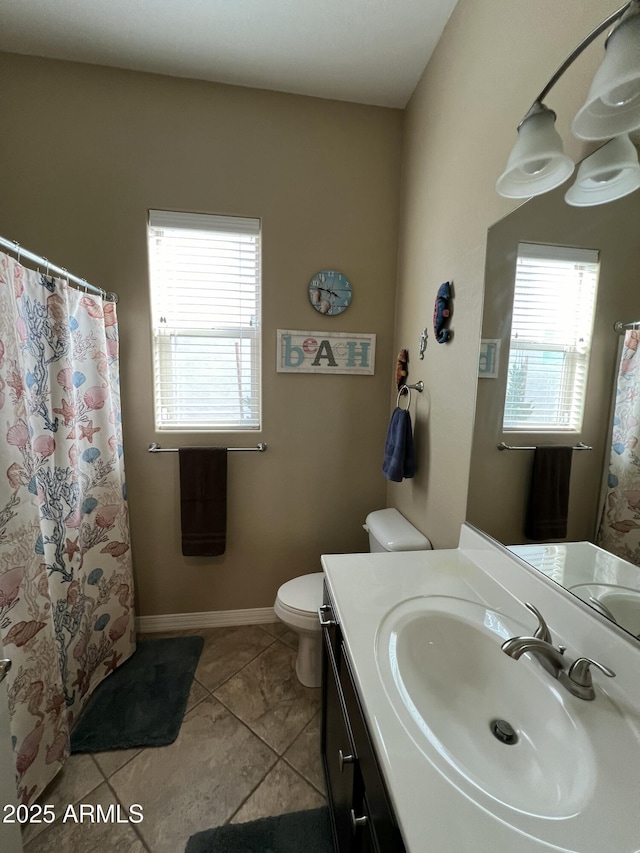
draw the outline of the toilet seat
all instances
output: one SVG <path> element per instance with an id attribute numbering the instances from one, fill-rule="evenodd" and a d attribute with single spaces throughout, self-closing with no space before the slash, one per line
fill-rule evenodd
<path id="1" fill-rule="evenodd" d="M 274 607 L 276 615 L 285 622 L 297 628 L 306 630 L 319 631 L 320 627 L 317 612 L 322 603 L 323 597 L 323 573 L 319 572 L 300 576 L 286 582 L 279 588 Z"/>
<path id="2" fill-rule="evenodd" d="M 298 649 L 296 661 L 296 675 L 303 686 L 313 688 L 320 687 L 322 679 L 322 630 L 318 612 L 323 602 L 323 571 L 299 576 L 282 584 L 277 593 L 273 612 L 287 627 L 298 634 Z M 395 551 L 431 549 L 431 543 L 394 508 L 369 513 L 365 527 L 369 531 L 370 551 Z"/>

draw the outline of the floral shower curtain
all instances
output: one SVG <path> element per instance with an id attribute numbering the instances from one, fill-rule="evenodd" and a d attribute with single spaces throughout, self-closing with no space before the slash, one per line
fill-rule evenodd
<path id="1" fill-rule="evenodd" d="M 640 565 L 640 360 L 638 353 L 640 331 L 628 330 L 624 338 L 617 381 L 610 461 L 606 494 L 597 544 L 609 551 L 635 564 Z"/>
<path id="2" fill-rule="evenodd" d="M 96 686 L 135 650 L 132 571 L 122 449 L 118 360 L 118 331 L 115 304 L 72 288 L 62 281 L 25 268 L 12 258 L 0 252 L 0 592 L 0 630 L 5 652 L 13 664 L 7 679 L 19 801 L 31 803 L 62 766 L 69 753 L 69 731 Z"/>

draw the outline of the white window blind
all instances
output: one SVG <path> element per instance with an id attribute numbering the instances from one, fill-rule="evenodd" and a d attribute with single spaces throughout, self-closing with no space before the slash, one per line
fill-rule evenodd
<path id="1" fill-rule="evenodd" d="M 149 248 L 154 357 L 155 413 L 156 430 L 204 431 L 260 430 L 261 426 L 261 275 L 260 220 L 256 219 L 151 210 L 149 214 Z"/>
<path id="2" fill-rule="evenodd" d="M 503 426 L 504 430 L 537 431 L 579 431 L 582 427 L 599 267 L 598 250 L 520 243 L 518 253 Z"/>

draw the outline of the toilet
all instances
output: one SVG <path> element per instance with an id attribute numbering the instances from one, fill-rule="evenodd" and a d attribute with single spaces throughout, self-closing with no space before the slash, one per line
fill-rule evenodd
<path id="1" fill-rule="evenodd" d="M 318 610 L 323 601 L 323 571 L 300 576 L 286 582 L 279 588 L 274 606 L 274 610 L 279 619 L 292 630 L 298 633 L 299 639 L 296 673 L 299 680 L 305 687 L 319 687 L 321 683 L 321 663 L 322 641 Z M 431 542 L 411 524 L 396 509 L 391 508 L 369 512 L 363 526 L 369 535 L 369 551 L 373 553 L 424 550 L 432 549 Z"/>

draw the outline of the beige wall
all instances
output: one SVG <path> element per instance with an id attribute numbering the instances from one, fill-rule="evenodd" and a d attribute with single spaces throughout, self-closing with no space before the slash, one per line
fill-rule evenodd
<path id="1" fill-rule="evenodd" d="M 124 437 L 139 615 L 225 610 L 270 606 L 280 583 L 299 574 L 318 570 L 322 552 L 366 550 L 367 542 L 361 526 L 368 511 L 385 505 L 386 483 L 380 469 L 395 359 L 392 345 L 402 112 L 6 54 L 0 56 L 1 159 L 0 234 L 119 295 Z M 263 234 L 264 326 L 263 431 L 259 434 L 228 434 L 212 437 L 154 434 L 153 418 L 146 228 L 147 208 L 186 210 L 261 217 Z M 149 454 L 146 447 L 155 440 L 166 446 L 209 442 L 234 446 L 268 442 L 267 453 L 231 454 L 229 461 L 228 552 L 221 558 L 182 558 L 180 544 L 177 454 Z M 301 376 L 275 373 L 276 328 L 377 333 L 375 376 Z M 312 274 L 326 267 L 342 270 L 352 282 L 355 294 L 349 311 L 335 318 L 322 317 L 309 305 L 307 287 Z"/>
<path id="2" fill-rule="evenodd" d="M 516 126 L 548 79 L 581 38 L 613 10 L 606 0 L 579 0 L 559 5 L 556 0 L 494 0 L 482 3 L 460 0 L 406 112 L 395 348 L 409 347 L 412 380 L 423 379 L 428 389 L 417 402 L 413 412 L 419 472 L 414 480 L 388 486 L 387 497 L 439 547 L 455 547 L 465 513 L 473 427 L 482 308 L 486 228 L 516 205 L 496 195 L 494 187 L 516 136 Z M 545 102 L 558 113 L 557 126 L 565 142 L 565 150 L 575 159 L 586 153 L 583 145 L 569 135 L 569 123 L 587 89 L 589 79 L 602 55 L 602 41 L 583 55 L 557 85 Z M 447 279 L 454 281 L 453 341 L 442 346 L 436 343 L 432 333 L 433 303 L 438 286 Z M 416 358 L 420 329 L 429 327 L 430 340 L 424 362 Z"/>
<path id="3" fill-rule="evenodd" d="M 439 547 L 455 546 L 465 513 L 473 427 L 487 227 L 516 205 L 497 196 L 493 187 L 515 138 L 515 128 L 539 90 L 578 41 L 612 10 L 606 0 L 574 0 L 560 9 L 557 0 L 460 0 L 404 116 L 404 148 L 400 112 L 5 55 L 0 61 L 3 183 L 0 199 L 0 232 L 120 293 L 126 454 L 140 613 L 149 614 L 267 606 L 281 580 L 317 568 L 320 552 L 365 549 L 366 541 L 358 526 L 368 510 L 385 503 L 396 506 Z M 146 454 L 152 431 L 145 213 L 148 206 L 262 216 L 265 241 L 265 415 L 262 439 L 271 445 L 266 455 L 243 454 L 231 459 L 229 549 L 226 557 L 212 561 L 184 560 L 179 553 L 176 458 Z M 329 265 L 340 268 L 354 281 L 353 307 L 330 323 L 334 330 L 378 333 L 376 377 L 354 378 L 277 376 L 273 370 L 276 328 L 323 328 L 303 297 L 306 282 L 315 271 Z M 428 390 L 412 404 L 419 471 L 414 480 L 390 485 L 380 476 L 380 455 L 390 409 L 395 403 L 392 385 L 394 356 L 402 346 L 410 349 L 410 381 L 424 380 Z M 569 153 L 576 158 L 585 153 L 582 143 L 571 139 L 567 128 L 601 54 L 601 43 L 584 54 L 548 96 Z M 432 332 L 433 303 L 438 286 L 445 280 L 454 281 L 453 341 L 438 346 Z M 431 334 L 424 362 L 417 359 L 418 334 L 426 326 Z M 400 229 L 396 217 L 400 162 L 403 166 Z M 398 252 L 395 335 L 392 331 L 396 248 Z"/>

